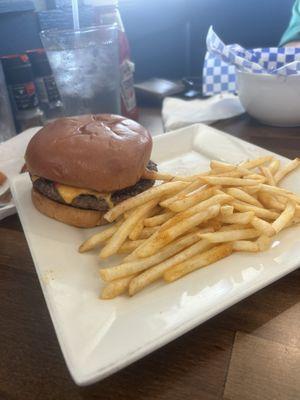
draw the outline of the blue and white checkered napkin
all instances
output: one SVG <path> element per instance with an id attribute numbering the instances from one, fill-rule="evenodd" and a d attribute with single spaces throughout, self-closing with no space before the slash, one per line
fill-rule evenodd
<path id="1" fill-rule="evenodd" d="M 290 75 L 300 74 L 300 48 L 286 47 L 256 48 L 258 49 L 247 50 L 236 44 L 230 45 L 225 45 L 210 26 L 206 39 L 207 49 L 203 70 L 203 95 L 211 95 L 223 92 L 236 92 L 236 69 L 241 71 L 253 73 L 276 74 L 285 76 Z"/>

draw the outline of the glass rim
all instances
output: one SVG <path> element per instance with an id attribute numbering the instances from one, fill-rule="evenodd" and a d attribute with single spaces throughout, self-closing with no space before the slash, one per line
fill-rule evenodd
<path id="1" fill-rule="evenodd" d="M 48 37 L 52 35 L 50 34 L 58 34 L 56 33 L 65 34 L 88 33 L 90 32 L 103 31 L 115 30 L 118 28 L 118 24 L 116 23 L 112 23 L 114 24 L 107 24 L 91 26 L 85 28 L 79 29 L 73 30 L 75 29 L 61 29 L 57 28 L 44 30 L 40 31 L 39 35 L 42 37 Z"/>

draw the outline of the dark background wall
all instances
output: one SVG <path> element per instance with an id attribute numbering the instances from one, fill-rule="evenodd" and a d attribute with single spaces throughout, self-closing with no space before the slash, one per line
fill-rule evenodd
<path id="1" fill-rule="evenodd" d="M 191 73 L 198 75 L 198 71 L 202 69 L 202 62 L 205 52 L 205 38 L 209 26 L 212 24 L 216 32 L 226 43 L 237 43 L 247 48 L 266 47 L 277 46 L 283 33 L 287 26 L 289 21 L 294 0 L 195 0 L 191 0 L 190 10 L 193 10 L 190 15 L 191 25 L 191 63 L 192 67 Z"/>
<path id="2" fill-rule="evenodd" d="M 29 0 L 0 0 L 0 56 L 5 55 L 23 52 L 30 48 L 32 49 L 41 46 L 38 34 L 39 32 L 38 17 L 35 11 L 35 6 L 33 2 Z"/>
<path id="3" fill-rule="evenodd" d="M 186 62 L 187 45 L 186 40 L 187 22 L 190 14 L 187 0 L 154 0 L 150 1 L 144 0 L 127 0 L 120 4 L 121 14 L 130 43 L 133 60 L 136 62 L 136 74 L 138 79 L 142 79 L 154 76 L 173 78 L 182 76 L 186 67 Z"/>
<path id="4" fill-rule="evenodd" d="M 238 43 L 247 48 L 277 46 L 280 39 L 289 21 L 294 0 L 172 0 L 157 0 L 147 1 L 139 0 L 140 7 L 135 7 L 137 0 L 128 0 L 121 4 L 122 17 L 130 40 L 133 58 L 136 64 L 137 78 L 144 78 L 155 75 L 160 77 L 179 78 L 186 74 L 195 75 L 201 75 L 203 60 L 206 49 L 205 39 L 209 26 L 213 25 L 214 29 L 226 43 Z"/>
<path id="5" fill-rule="evenodd" d="M 176 79 L 186 75 L 201 75 L 203 59 L 205 52 L 205 38 L 209 26 L 213 25 L 215 30 L 226 43 L 238 43 L 248 48 L 266 46 L 276 46 L 289 21 L 291 10 L 294 0 L 150 0 L 120 0 L 120 9 L 131 47 L 132 57 L 136 65 L 136 80 L 140 80 L 155 76 Z M 38 35 L 40 29 L 39 20 L 29 1 L 23 1 L 23 12 L 7 12 L 1 7 L 6 1 L 0 0 L 0 50 L 0 55 L 18 53 L 41 46 Z M 66 13 L 62 11 L 61 20 L 67 18 Z"/>

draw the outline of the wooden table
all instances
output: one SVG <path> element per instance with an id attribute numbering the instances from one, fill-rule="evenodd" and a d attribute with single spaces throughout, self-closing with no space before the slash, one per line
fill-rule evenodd
<path id="1" fill-rule="evenodd" d="M 220 399 L 233 400 L 295 400 L 300 398 L 300 269 L 255 294 L 164 347 L 101 382 L 86 388 L 77 387 L 71 379 L 61 353 L 20 223 L 17 215 L 0 222 L 0 400 L 7 400 L 141 400 L 197 400 L 201 399 L 212 400 Z M 286 129 L 263 126 L 246 116 L 217 123 L 216 127 L 258 145 L 292 158 L 300 154 L 300 128 Z M 143 110 L 141 119 L 156 135 L 162 128 L 158 110 Z"/>

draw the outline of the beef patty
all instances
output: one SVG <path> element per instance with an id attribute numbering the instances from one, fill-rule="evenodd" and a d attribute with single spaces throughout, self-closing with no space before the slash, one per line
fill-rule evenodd
<path id="1" fill-rule="evenodd" d="M 114 205 L 118 203 L 136 195 L 144 191 L 153 186 L 155 180 L 144 179 L 140 179 L 136 184 L 132 186 L 118 191 L 112 192 L 111 196 L 111 200 Z M 78 208 L 95 210 L 102 211 L 106 211 L 110 208 L 105 198 L 98 198 L 95 196 L 87 194 L 83 194 L 74 198 L 71 204 L 68 205 Z M 46 179 L 42 177 L 38 177 L 38 178 L 32 181 L 34 189 L 50 199 L 58 202 L 63 204 L 67 204 L 57 190 L 54 182 L 50 180 Z M 148 162 L 147 169 L 157 171 L 157 166 L 154 162 L 150 161 Z"/>

